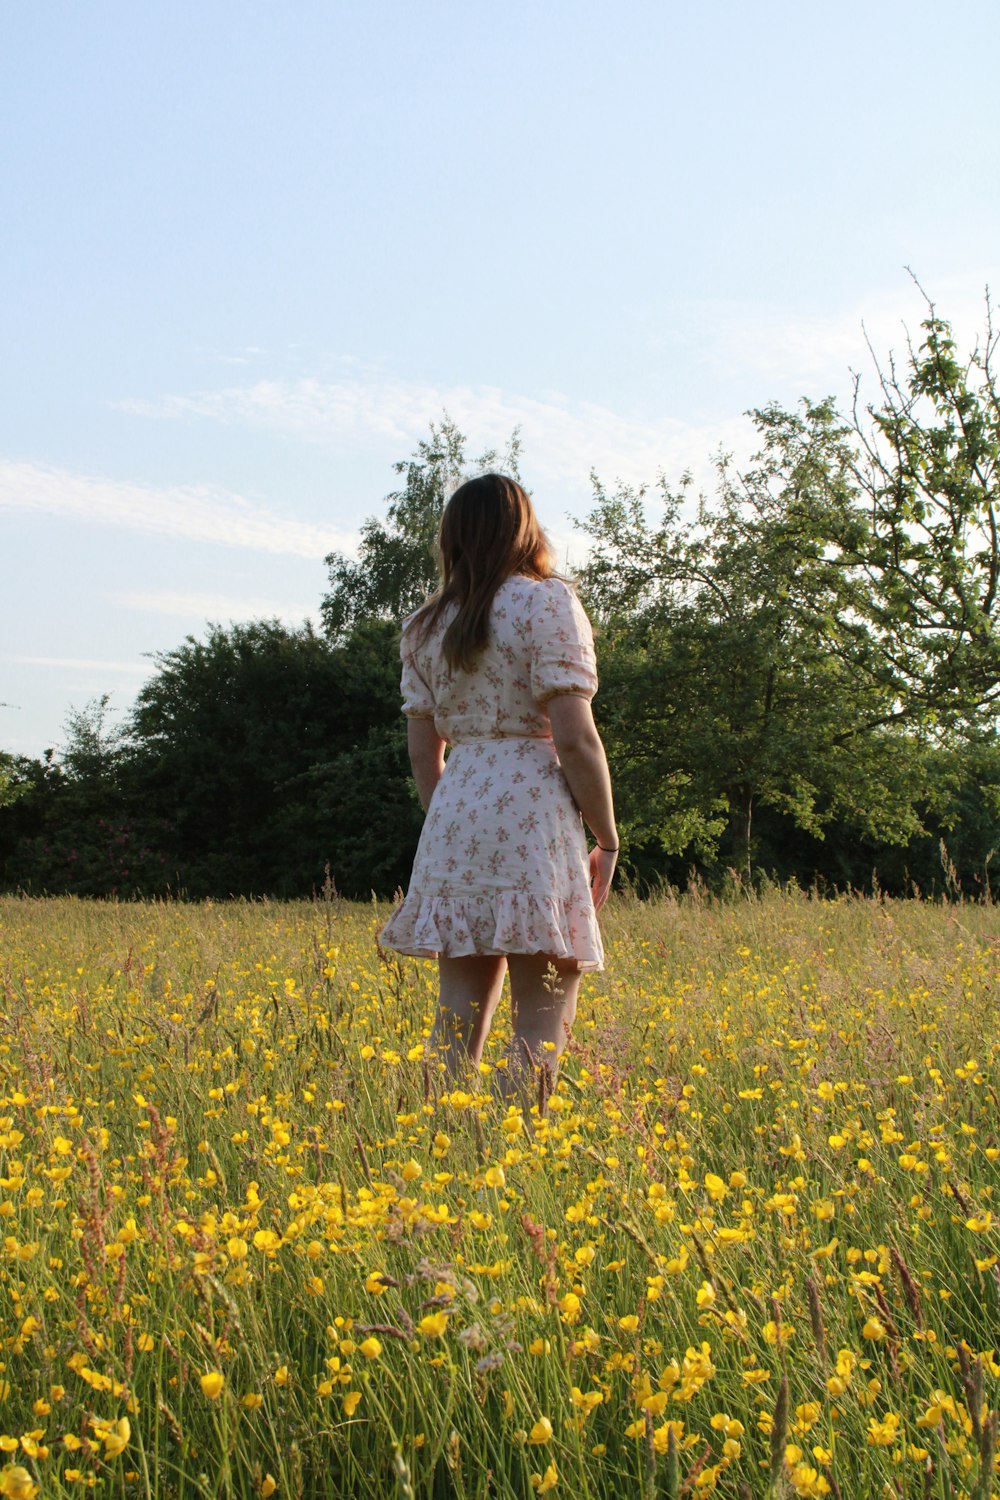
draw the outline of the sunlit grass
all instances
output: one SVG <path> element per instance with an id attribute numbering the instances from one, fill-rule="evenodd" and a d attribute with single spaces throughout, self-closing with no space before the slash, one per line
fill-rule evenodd
<path id="1" fill-rule="evenodd" d="M 504 1050 L 503 1020 L 487 1049 L 483 1076 L 447 1086 L 428 1052 L 436 967 L 377 953 L 375 936 L 387 909 L 343 903 L 178 906 L 0 900 L 4 1040 L 0 1044 L 0 1336 L 0 1495 L 248 1495 L 687 1495 L 992 1496 L 1000 1350 L 998 1025 L 1000 926 L 993 909 L 771 895 L 755 901 L 616 902 L 606 914 L 607 971 L 586 979 L 574 1039 L 544 1119 L 491 1103 L 488 1069 Z"/>

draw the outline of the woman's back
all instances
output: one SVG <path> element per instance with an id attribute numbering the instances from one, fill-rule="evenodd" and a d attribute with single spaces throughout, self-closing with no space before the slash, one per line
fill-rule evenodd
<path id="1" fill-rule="evenodd" d="M 551 731 L 544 705 L 554 694 L 573 693 L 591 697 L 598 687 L 592 635 L 588 620 L 572 588 L 559 578 L 536 580 L 514 575 L 501 584 L 491 605 L 489 638 L 471 670 L 449 667 L 442 651 L 442 638 L 455 610 L 446 610 L 423 639 L 418 623 L 406 622 L 402 647 L 404 711 L 408 716 L 433 718 L 439 734 L 453 745 L 476 739 L 515 737 L 549 738 Z"/>

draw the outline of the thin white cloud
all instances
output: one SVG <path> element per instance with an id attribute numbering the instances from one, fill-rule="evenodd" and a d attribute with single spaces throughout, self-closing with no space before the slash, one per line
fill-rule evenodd
<path id="1" fill-rule="evenodd" d="M 461 429 L 475 435 L 476 445 L 503 448 L 515 427 L 519 428 L 533 479 L 586 494 L 592 469 L 606 478 L 638 483 L 654 479 L 662 469 L 671 474 L 700 469 L 719 444 L 745 446 L 744 421 L 697 424 L 666 417 L 659 421 L 638 420 L 596 403 L 572 402 L 559 396 L 533 398 L 486 386 L 441 386 L 382 379 L 377 373 L 361 370 L 353 379 L 264 380 L 150 402 L 131 401 L 122 404 L 131 413 L 162 418 L 198 418 L 269 428 L 313 443 L 372 438 L 401 447 L 423 436 L 446 410 Z"/>
<path id="2" fill-rule="evenodd" d="M 137 661 L 127 662 L 85 658 L 16 655 L 5 658 L 11 664 L 35 667 L 52 668 L 83 672 L 92 672 L 97 671 L 144 677 L 150 674 L 150 665 Z"/>
<path id="3" fill-rule="evenodd" d="M 353 551 L 354 536 L 330 527 L 283 517 L 228 490 L 205 486 L 155 486 L 84 475 L 48 466 L 0 459 L 0 509 L 58 516 L 115 526 L 179 539 L 252 549 L 268 553 L 320 559 L 333 550 Z"/>
<path id="4" fill-rule="evenodd" d="M 335 445 L 338 451 L 373 445 L 397 455 L 423 438 L 445 410 L 472 439 L 476 450 L 493 445 L 502 451 L 514 428 L 520 429 L 529 480 L 537 495 L 546 495 L 551 526 L 554 511 L 568 508 L 578 515 L 587 508 L 592 471 L 606 483 L 650 484 L 661 472 L 674 484 L 685 470 L 692 472 L 697 488 L 714 489 L 713 456 L 722 448 L 744 464 L 759 445 L 751 421 L 740 410 L 725 418 L 709 412 L 700 420 L 683 420 L 674 415 L 627 414 L 598 403 L 572 399 L 558 391 L 526 395 L 489 385 L 456 385 L 395 379 L 382 368 L 344 357 L 327 375 L 253 379 L 157 400 L 120 402 L 125 411 L 153 418 L 213 422 L 273 431 L 304 442 Z M 866 334 L 878 356 L 905 357 L 907 330 L 918 344 L 927 307 L 917 287 L 902 275 L 888 292 L 827 316 L 802 316 L 779 307 L 706 300 L 681 306 L 669 330 L 648 332 L 646 354 L 688 371 L 692 388 L 728 392 L 722 399 L 744 405 L 834 394 L 845 406 L 851 397 L 851 369 L 861 370 L 863 400 L 877 396 L 876 377 L 865 342 Z M 941 313 L 952 321 L 962 348 L 970 347 L 984 322 L 983 285 L 968 276 L 934 287 Z M 556 544 L 575 557 L 580 553 L 579 538 L 556 527 Z M 309 555 L 352 546 L 328 541 Z M 205 525 L 212 528 L 211 493 L 197 492 L 209 507 Z"/>
<path id="5" fill-rule="evenodd" d="M 259 596 L 240 596 L 159 591 L 150 593 L 136 592 L 115 593 L 108 596 L 111 602 L 126 609 L 178 618 L 210 620 L 239 620 L 267 618 L 299 623 L 308 618 L 316 621 L 314 606 L 277 601 Z"/>
<path id="6" fill-rule="evenodd" d="M 383 369 L 344 359 L 334 377 L 265 378 L 149 401 L 123 401 L 122 408 L 137 415 L 171 419 L 204 419 L 268 429 L 312 443 L 377 442 L 401 450 L 423 436 L 445 410 L 481 446 L 503 447 L 515 426 L 520 429 L 531 478 L 567 496 L 588 494 L 591 470 L 607 482 L 619 479 L 635 484 L 654 480 L 661 471 L 674 480 L 687 468 L 700 483 L 710 483 L 710 459 L 720 446 L 744 461 L 757 446 L 751 424 L 742 414 L 696 421 L 628 415 L 601 404 L 571 399 L 559 392 L 530 396 L 489 386 L 449 385 L 387 378 Z M 650 328 L 646 351 L 683 364 L 702 387 L 718 376 L 753 390 L 760 405 L 777 393 L 849 397 L 852 368 L 865 372 L 866 387 L 874 393 L 874 374 L 865 343 L 866 332 L 877 354 L 904 353 L 907 328 L 918 343 L 926 306 L 916 286 L 902 276 L 888 293 L 824 317 L 804 317 L 781 308 L 710 300 L 685 303 L 666 334 Z M 935 287 L 940 312 L 951 319 L 964 348 L 983 326 L 983 290 L 973 277 Z"/>

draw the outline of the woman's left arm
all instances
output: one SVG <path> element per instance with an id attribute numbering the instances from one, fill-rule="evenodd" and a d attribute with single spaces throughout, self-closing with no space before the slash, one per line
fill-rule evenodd
<path id="1" fill-rule="evenodd" d="M 408 748 L 411 766 L 421 804 L 425 812 L 428 808 L 433 792 L 443 772 L 445 763 L 444 754 L 446 743 L 437 732 L 432 718 L 412 716 L 407 719 Z"/>

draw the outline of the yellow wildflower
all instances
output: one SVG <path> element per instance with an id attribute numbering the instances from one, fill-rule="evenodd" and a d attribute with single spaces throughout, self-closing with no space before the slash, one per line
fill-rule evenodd
<path id="1" fill-rule="evenodd" d="M 39 1493 L 39 1487 L 35 1484 L 29 1471 L 21 1465 L 9 1464 L 0 1469 L 0 1494 L 10 1500 L 31 1500 Z"/>

